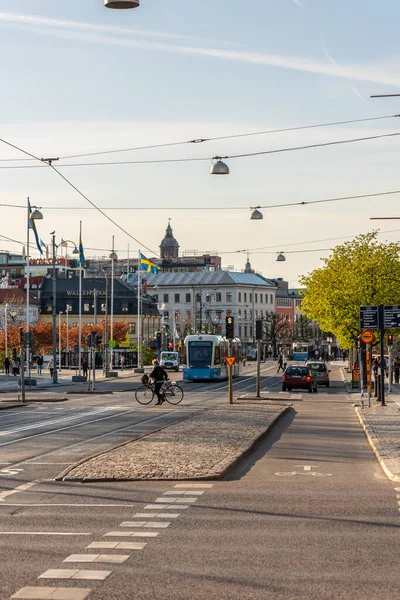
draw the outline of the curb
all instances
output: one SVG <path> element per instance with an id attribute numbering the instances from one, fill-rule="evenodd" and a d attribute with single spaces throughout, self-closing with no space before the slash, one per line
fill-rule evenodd
<path id="1" fill-rule="evenodd" d="M 372 428 L 367 424 L 365 424 L 362 415 L 360 407 L 355 407 L 355 409 L 361 425 L 366 435 L 368 441 L 381 467 L 388 479 L 394 482 L 400 482 L 400 476 L 393 473 L 389 468 L 386 463 L 390 459 L 385 452 L 382 447 L 378 439 L 375 435 Z"/>
<path id="2" fill-rule="evenodd" d="M 104 482 L 116 482 L 139 481 L 147 482 L 156 481 L 190 481 L 221 480 L 245 457 L 250 453 L 259 441 L 270 432 L 280 418 L 293 408 L 287 405 L 270 423 L 267 428 L 263 431 L 255 438 L 245 445 L 238 452 L 222 470 L 217 473 L 210 475 L 205 475 L 193 477 L 182 477 L 178 478 L 172 477 L 134 478 L 79 478 L 65 479 L 69 472 L 78 466 L 87 462 L 91 459 L 103 454 L 107 454 L 110 450 L 104 451 L 85 458 L 64 470 L 61 474 L 54 479 L 56 481 L 79 482 L 83 483 Z M 172 426 L 171 424 L 151 432 L 133 441 L 137 441 L 152 434 Z M 121 447 L 132 443 L 132 441 L 128 441 L 116 447 Z M 182 420 L 187 420 L 193 417 L 189 417 Z"/>
<path id="3" fill-rule="evenodd" d="M 28 406 L 28 404 L 26 401 L 23 405 L 23 403 L 10 404 L 6 404 L 2 406 L 0 402 L 0 410 L 9 410 L 15 408 L 19 408 Z"/>

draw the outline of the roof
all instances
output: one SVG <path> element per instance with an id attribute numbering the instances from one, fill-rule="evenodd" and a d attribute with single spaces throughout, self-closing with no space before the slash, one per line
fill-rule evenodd
<path id="1" fill-rule="evenodd" d="M 5 303 L 5 302 L 10 304 L 15 303 L 21 304 L 22 303 L 26 303 L 26 293 L 24 289 L 16 288 L 0 288 L 0 303 Z M 36 298 L 30 294 L 29 299 L 31 305 L 38 305 L 40 304 Z"/>
<path id="2" fill-rule="evenodd" d="M 276 288 L 274 282 L 256 273 L 244 273 L 224 271 L 214 271 L 210 272 L 182 272 L 150 274 L 147 275 L 147 281 L 149 286 L 160 286 L 169 287 L 173 286 L 180 287 L 206 286 L 208 285 L 213 286 L 217 285 L 224 286 L 235 285 L 258 286 Z"/>

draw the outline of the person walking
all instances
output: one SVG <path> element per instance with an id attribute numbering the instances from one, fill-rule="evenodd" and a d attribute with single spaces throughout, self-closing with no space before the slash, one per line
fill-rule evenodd
<path id="1" fill-rule="evenodd" d="M 39 356 L 36 363 L 37 365 L 37 374 L 40 375 L 42 374 L 43 360 L 43 358 L 40 354 Z"/>
<path id="2" fill-rule="evenodd" d="M 54 368 L 54 364 L 53 359 L 51 359 L 48 366 L 49 367 L 50 375 L 51 379 L 53 376 Z"/>
<path id="3" fill-rule="evenodd" d="M 282 354 L 279 354 L 278 359 L 278 368 L 277 373 L 281 372 L 280 371 L 280 370 L 284 371 L 283 362 L 283 358 Z"/>
<path id="4" fill-rule="evenodd" d="M 399 383 L 400 373 L 400 362 L 399 358 L 396 357 L 394 363 L 394 375 L 395 383 L 397 384 Z"/>
<path id="5" fill-rule="evenodd" d="M 9 375 L 10 373 L 10 361 L 7 355 L 4 360 L 4 370 L 6 375 Z"/>
<path id="6" fill-rule="evenodd" d="M 160 366 L 158 360 L 154 359 L 152 362 L 153 368 L 152 372 L 150 373 L 149 377 L 154 381 L 155 393 L 158 399 L 156 405 L 161 405 L 165 401 L 165 397 L 160 393 L 161 388 L 164 382 L 168 379 L 168 375 L 166 371 Z"/>
<path id="7" fill-rule="evenodd" d="M 121 355 L 120 361 L 121 371 L 124 371 L 125 369 L 125 356 L 123 355 Z"/>
<path id="8" fill-rule="evenodd" d="M 82 362 L 82 366 L 83 376 L 87 377 L 88 373 L 88 363 L 86 359 L 87 358 L 83 358 Z"/>

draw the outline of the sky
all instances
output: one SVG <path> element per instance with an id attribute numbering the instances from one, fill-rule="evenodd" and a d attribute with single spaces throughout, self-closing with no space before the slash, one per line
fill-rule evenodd
<path id="1" fill-rule="evenodd" d="M 40 158 L 57 157 L 181 142 L 198 139 L 400 114 L 400 98 L 370 99 L 371 94 L 400 93 L 400 55 L 397 42 L 400 3 L 395 0 L 246 0 L 141 0 L 141 7 L 131 10 L 105 9 L 103 0 L 12 0 L 0 0 L 0 49 L 1 55 L 0 138 Z M 116 252 L 122 258 L 136 255 L 140 248 L 145 255 L 156 256 L 169 219 L 182 251 L 220 251 L 224 266 L 244 269 L 247 250 L 253 267 L 267 277 L 283 277 L 295 288 L 301 275 L 317 268 L 335 245 L 374 228 L 382 229 L 380 240 L 399 240 L 400 221 L 370 221 L 373 216 L 397 216 L 400 194 L 317 204 L 263 209 L 264 220 L 250 221 L 251 208 L 400 190 L 398 168 L 400 136 L 339 145 L 226 160 L 230 168 L 230 176 L 209 175 L 212 157 L 247 154 L 400 132 L 400 117 L 381 120 L 137 150 L 64 160 L 54 163 L 65 177 L 125 231 L 97 211 L 55 172 L 2 142 L 0 146 L 0 205 L 26 205 L 27 196 L 45 215 L 38 225 L 39 235 L 47 244 L 54 229 L 57 237 L 78 242 L 81 220 L 86 256 L 107 256 L 114 236 Z M 0 249 L 20 252 L 26 239 L 26 212 L 23 208 L 0 206 Z M 134 164 L 81 166 L 82 164 L 138 161 Z M 276 262 L 277 252 L 286 251 L 286 262 Z M 20 243 L 8 242 L 3 236 L 11 237 Z"/>

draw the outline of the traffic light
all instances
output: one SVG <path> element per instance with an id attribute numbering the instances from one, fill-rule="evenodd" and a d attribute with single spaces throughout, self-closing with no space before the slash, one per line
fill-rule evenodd
<path id="1" fill-rule="evenodd" d="M 103 335 L 102 333 L 98 333 L 97 336 L 97 344 L 98 346 L 102 346 L 103 342 Z"/>
<path id="2" fill-rule="evenodd" d="M 17 351 L 15 347 L 13 347 L 12 350 L 12 360 L 15 362 L 17 359 Z"/>
<path id="3" fill-rule="evenodd" d="M 229 339 L 233 339 L 235 338 L 234 331 L 234 317 L 230 316 L 229 316 L 227 317 L 226 318 L 226 338 Z"/>
<path id="4" fill-rule="evenodd" d="M 256 340 L 261 341 L 263 336 L 262 335 L 262 320 L 256 320 Z"/>
<path id="5" fill-rule="evenodd" d="M 393 345 L 393 341 L 394 337 L 393 334 L 389 334 L 387 337 L 387 340 L 388 346 L 392 346 Z"/>

